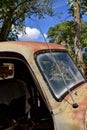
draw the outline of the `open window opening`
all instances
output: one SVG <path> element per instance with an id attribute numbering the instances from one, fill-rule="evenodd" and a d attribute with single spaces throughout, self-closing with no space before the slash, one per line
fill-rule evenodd
<path id="1" fill-rule="evenodd" d="M 25 63 L 18 59 L 4 57 L 4 58 L 0 60 L 0 64 L 6 63 L 4 64 L 7 65 L 11 64 L 11 69 L 12 69 L 13 66 L 13 73 L 12 70 L 11 71 L 11 75 L 12 73 L 15 75 L 11 76 L 9 77 L 11 78 L 4 78 L 0 79 L 0 130 L 5 130 L 3 129 L 10 130 L 30 130 L 53 130 L 53 123 L 51 115 L 43 99 L 44 99 L 40 93 L 37 86 L 35 84 L 34 79 L 33 79 L 29 70 L 25 64 Z M 1 66 L 0 71 L 5 67 Z"/>

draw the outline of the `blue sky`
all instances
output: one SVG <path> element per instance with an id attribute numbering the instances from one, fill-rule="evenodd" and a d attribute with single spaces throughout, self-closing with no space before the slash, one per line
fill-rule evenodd
<path id="1" fill-rule="evenodd" d="M 46 38 L 47 34 L 47 33 L 50 27 L 55 26 L 55 25 L 64 21 L 72 20 L 72 17 L 69 16 L 68 11 L 67 0 L 57 0 L 57 2 L 55 3 L 53 8 L 55 12 L 55 16 L 51 17 L 49 16 L 45 16 L 45 18 L 43 19 L 38 19 L 34 17 L 31 19 L 26 18 L 25 22 L 26 26 L 25 30 L 26 34 L 24 34 L 20 33 L 19 38 L 20 40 L 33 41 L 44 41 L 44 39 L 41 33 L 41 31 Z M 87 17 L 83 17 L 86 19 L 87 19 Z"/>

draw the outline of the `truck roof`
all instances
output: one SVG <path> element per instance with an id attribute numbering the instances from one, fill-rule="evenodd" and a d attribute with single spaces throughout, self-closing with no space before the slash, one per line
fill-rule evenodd
<path id="1" fill-rule="evenodd" d="M 33 52 L 35 52 L 41 50 L 49 49 L 50 47 L 50 49 L 54 49 L 65 50 L 65 48 L 63 46 L 53 43 L 37 42 L 27 41 L 8 41 L 4 42 L 0 42 L 0 50 L 1 52 L 3 47 L 3 51 L 6 50 L 11 50 L 13 47 L 15 52 L 17 49 L 22 47 L 23 51 L 24 49 L 25 48 L 29 48 L 33 50 Z M 49 48 L 48 47 L 49 45 Z"/>
<path id="2" fill-rule="evenodd" d="M 56 44 L 49 43 L 49 46 L 47 43 L 41 42 L 35 42 L 29 41 L 31 42 L 23 41 L 8 41 L 4 42 L 0 42 L 0 57 L 4 57 L 3 56 L 5 57 L 12 56 L 12 52 L 13 54 L 14 52 L 13 57 L 16 56 L 18 57 L 17 53 L 18 54 L 19 54 L 25 58 L 29 63 L 30 60 L 30 62 L 34 60 L 34 54 L 37 52 L 43 50 L 41 51 L 48 50 L 49 50 L 49 48 L 53 50 L 66 50 L 63 46 Z M 11 55 L 8 55 L 9 52 Z"/>

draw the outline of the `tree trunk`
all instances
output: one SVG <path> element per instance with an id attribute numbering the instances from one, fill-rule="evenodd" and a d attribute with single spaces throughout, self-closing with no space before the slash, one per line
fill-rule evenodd
<path id="1" fill-rule="evenodd" d="M 75 35 L 74 44 L 75 49 L 76 63 L 79 68 L 83 74 L 85 74 L 84 69 L 83 65 L 84 67 L 84 65 L 82 53 L 81 49 L 80 36 L 80 32 L 81 26 L 80 28 L 81 24 L 81 20 L 80 9 L 80 0 L 76 0 L 78 1 L 74 2 L 74 31 Z"/>
<path id="2" fill-rule="evenodd" d="M 12 23 L 11 21 L 13 13 L 13 8 L 12 10 L 9 6 L 9 8 L 5 17 L 4 17 L 2 26 L 0 32 L 0 41 L 6 41 L 8 37 L 9 33 L 11 29 Z"/>
<path id="3" fill-rule="evenodd" d="M 7 41 L 8 36 L 10 28 L 11 28 L 11 21 L 10 20 L 6 21 L 8 20 L 4 21 L 3 25 L 0 32 L 0 41 Z"/>

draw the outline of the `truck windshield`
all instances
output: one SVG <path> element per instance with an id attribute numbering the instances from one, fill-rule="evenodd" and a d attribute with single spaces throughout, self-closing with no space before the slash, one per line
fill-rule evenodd
<path id="1" fill-rule="evenodd" d="M 68 90 L 72 88 L 76 85 L 84 81 L 85 81 L 85 80 L 75 65 L 70 57 L 67 52 L 52 52 L 52 54 L 48 53 L 43 53 L 38 55 L 37 58 L 37 62 L 45 79 L 48 84 L 49 87 L 56 98 L 59 99 L 67 92 L 68 92 Z"/>

